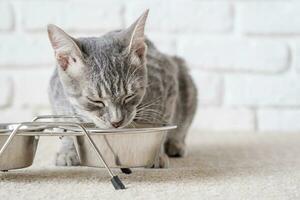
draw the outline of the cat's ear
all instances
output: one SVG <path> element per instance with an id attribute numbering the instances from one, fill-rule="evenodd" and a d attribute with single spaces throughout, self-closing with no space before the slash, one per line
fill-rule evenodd
<path id="1" fill-rule="evenodd" d="M 128 48 L 130 52 L 134 52 L 139 58 L 143 58 L 145 55 L 147 47 L 145 43 L 145 37 L 144 33 L 146 20 L 149 12 L 148 8 L 130 27 L 125 30 L 126 35 L 128 43 Z"/>
<path id="2" fill-rule="evenodd" d="M 80 64 L 82 58 L 82 54 L 74 39 L 66 33 L 60 28 L 54 25 L 50 24 L 49 24 L 47 28 L 48 28 L 48 33 L 49 39 L 54 50 L 56 59 L 59 65 L 63 71 L 71 71 L 73 70 L 69 68 L 76 68 L 72 66 Z"/>

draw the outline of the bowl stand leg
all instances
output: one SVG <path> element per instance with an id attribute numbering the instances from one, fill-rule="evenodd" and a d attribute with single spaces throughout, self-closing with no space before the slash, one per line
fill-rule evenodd
<path id="1" fill-rule="evenodd" d="M 125 186 L 116 174 L 115 176 L 114 174 L 109 167 L 103 157 L 100 151 L 97 147 L 93 140 L 89 134 L 86 130 L 82 125 L 78 125 L 83 131 L 83 132 L 87 138 L 90 144 L 93 148 L 97 155 L 99 159 L 102 163 L 108 172 L 111 177 L 111 181 L 113 185 L 116 190 L 123 189 L 125 189 Z"/>
<path id="2" fill-rule="evenodd" d="M 131 174 L 132 172 L 133 171 L 129 168 L 120 168 L 121 172 L 125 174 Z"/>

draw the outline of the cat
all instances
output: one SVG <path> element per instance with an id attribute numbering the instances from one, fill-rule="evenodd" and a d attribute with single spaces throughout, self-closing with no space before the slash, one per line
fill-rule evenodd
<path id="1" fill-rule="evenodd" d="M 128 28 L 110 32 L 100 37 L 73 38 L 58 27 L 52 24 L 48 24 L 48 34 L 50 42 L 53 48 L 56 60 L 56 68 L 50 81 L 49 96 L 54 114 L 65 114 L 69 115 L 80 114 L 88 121 L 93 121 L 97 127 L 106 128 L 138 127 L 144 124 L 155 126 L 166 124 L 176 124 L 178 128 L 169 132 L 154 167 L 159 168 L 168 167 L 169 163 L 168 157 L 183 157 L 186 153 L 185 139 L 197 107 L 197 90 L 187 68 L 186 64 L 183 59 L 173 56 L 169 56 L 159 51 L 150 40 L 146 38 L 144 33 L 145 25 L 148 14 L 148 9 Z M 64 166 L 79 165 L 80 163 L 72 138 L 63 136 L 60 150 L 56 157 L 56 165 Z"/>

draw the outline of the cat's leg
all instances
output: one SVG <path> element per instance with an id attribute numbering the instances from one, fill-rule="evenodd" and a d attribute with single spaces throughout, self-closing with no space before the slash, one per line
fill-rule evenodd
<path id="1" fill-rule="evenodd" d="M 173 157 L 184 157 L 187 153 L 185 141 L 185 139 L 188 129 L 186 128 L 177 127 L 179 128 L 168 133 L 168 137 L 165 143 L 165 151 L 168 156 Z"/>
<path id="2" fill-rule="evenodd" d="M 78 155 L 74 144 L 74 139 L 71 137 L 65 136 L 61 138 L 61 145 L 59 151 L 56 155 L 56 165 L 59 166 L 75 166 L 80 165 L 80 160 Z"/>
<path id="3" fill-rule="evenodd" d="M 168 168 L 169 166 L 169 158 L 165 152 L 164 147 L 163 145 L 162 145 L 158 156 L 157 156 L 153 165 L 154 166 L 149 166 L 152 168 Z"/>
<path id="4" fill-rule="evenodd" d="M 166 153 L 162 153 L 164 154 L 160 154 L 158 163 L 158 167 L 156 168 L 168 168 L 169 166 L 169 158 Z"/>
<path id="5" fill-rule="evenodd" d="M 182 157 L 186 155 L 187 153 L 185 141 L 188 131 L 193 119 L 195 113 L 196 107 L 196 103 L 191 103 L 192 106 L 187 106 L 183 108 L 187 110 L 188 111 L 185 115 L 179 110 L 183 110 L 181 109 L 176 110 L 179 111 L 176 115 L 177 115 L 176 119 L 174 120 L 177 125 L 177 129 L 169 131 L 167 137 L 165 144 L 165 151 L 169 157 Z M 195 100 L 192 102 L 196 102 Z"/>
<path id="6" fill-rule="evenodd" d="M 167 156 L 164 152 L 164 154 L 160 154 L 155 160 L 154 164 L 151 166 L 147 166 L 147 168 L 168 168 L 169 166 L 169 159 L 168 154 Z"/>

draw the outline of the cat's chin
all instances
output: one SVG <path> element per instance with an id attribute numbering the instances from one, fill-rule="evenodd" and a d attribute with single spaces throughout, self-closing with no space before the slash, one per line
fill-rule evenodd
<path id="1" fill-rule="evenodd" d="M 102 129 L 116 129 L 127 128 L 128 126 L 127 125 L 123 125 L 119 127 L 115 127 L 111 125 L 104 125 L 106 126 L 100 125 L 100 126 L 95 123 L 96 127 Z"/>
<path id="2" fill-rule="evenodd" d="M 104 129 L 114 129 L 127 128 L 131 128 L 135 126 L 131 126 L 131 125 L 134 120 L 135 115 L 133 113 L 129 118 L 125 119 L 125 123 L 124 121 L 123 124 L 118 127 L 114 127 L 110 122 L 106 122 L 102 120 L 96 116 L 89 115 L 87 116 L 88 118 L 89 119 L 95 124 L 97 128 Z"/>
<path id="3" fill-rule="evenodd" d="M 103 122 L 96 119 L 91 118 L 91 119 L 96 126 L 97 128 L 104 129 L 108 129 L 113 128 L 110 124 L 104 123 Z"/>
<path id="4" fill-rule="evenodd" d="M 115 129 L 126 128 L 127 124 L 121 125 L 121 126 L 116 128 L 116 127 L 113 126 L 109 123 L 105 124 L 107 123 L 98 122 L 97 120 L 94 120 L 94 124 L 95 124 L 97 128 L 104 129 Z"/>

